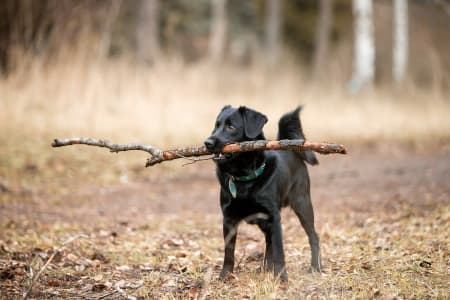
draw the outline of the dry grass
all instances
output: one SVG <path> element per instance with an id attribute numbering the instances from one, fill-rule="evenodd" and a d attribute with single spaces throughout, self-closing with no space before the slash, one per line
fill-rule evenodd
<path id="1" fill-rule="evenodd" d="M 148 216 L 150 227 L 124 224 L 111 227 L 98 226 L 91 228 L 57 224 L 44 226 L 35 224 L 31 229 L 12 223 L 2 225 L 5 241 L 15 241 L 2 244 L 0 267 L 3 282 L 1 296 L 18 295 L 29 286 L 30 280 L 27 276 L 29 266 L 33 266 L 35 272 L 42 266 L 51 254 L 51 248 L 59 245 L 59 241 L 81 232 L 89 233 L 90 239 L 75 242 L 59 255 L 42 276 L 35 290 L 34 297 L 50 297 L 56 293 L 58 297 L 69 298 L 82 296 L 92 300 L 113 292 L 115 285 L 139 287 L 126 289 L 127 293 L 142 299 L 228 299 L 232 298 L 265 299 L 369 299 L 373 298 L 390 299 L 445 299 L 450 291 L 448 284 L 449 231 L 442 231 L 450 221 L 450 207 L 446 206 L 428 215 L 396 213 L 389 216 L 374 215 L 362 222 L 345 222 L 331 216 L 321 229 L 325 274 L 308 274 L 309 247 L 303 234 L 297 235 L 299 224 L 293 213 L 285 212 L 283 224 L 285 235 L 288 271 L 290 275 L 290 283 L 285 285 L 273 280 L 272 275 L 260 272 L 263 244 L 261 234 L 253 227 L 243 225 L 238 243 L 236 275 L 223 282 L 217 280 L 222 258 L 222 242 L 219 226 L 210 226 L 220 223 L 217 217 L 206 215 L 189 215 L 191 221 L 186 221 L 185 216 Z M 8 280 L 14 279 L 15 284 L 8 284 Z"/>
<path id="2" fill-rule="evenodd" d="M 111 137 L 124 141 L 136 140 L 166 145 L 198 144 L 209 134 L 215 115 L 224 104 L 245 105 L 256 108 L 269 116 L 269 123 L 266 127 L 267 136 L 275 136 L 278 117 L 300 103 L 306 105 L 303 117 L 306 131 L 312 140 L 398 140 L 419 143 L 425 140 L 441 139 L 449 140 L 450 122 L 447 116 L 450 111 L 450 104 L 444 92 L 432 92 L 416 91 L 412 88 L 397 93 L 377 90 L 356 97 L 348 94 L 335 83 L 325 83 L 320 88 L 314 87 L 298 72 L 302 68 L 292 63 L 276 71 L 268 72 L 260 67 L 241 69 L 231 66 L 212 67 L 205 64 L 186 66 L 177 61 L 167 61 L 150 69 L 142 69 L 126 60 L 104 63 L 97 61 L 78 61 L 56 63 L 48 66 L 36 60 L 0 82 L 0 96 L 3 108 L 0 112 L 0 137 L 4 137 L 9 132 L 35 136 L 82 135 Z"/>

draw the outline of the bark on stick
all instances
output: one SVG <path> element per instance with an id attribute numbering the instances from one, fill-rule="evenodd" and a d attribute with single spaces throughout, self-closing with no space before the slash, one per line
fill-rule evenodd
<path id="1" fill-rule="evenodd" d="M 70 138 L 66 139 L 55 139 L 51 146 L 58 147 L 78 144 L 82 144 L 108 148 L 112 152 L 116 152 L 134 150 L 144 151 L 150 153 L 151 157 L 147 160 L 146 167 L 151 166 L 166 161 L 182 158 L 186 158 L 203 156 L 216 154 L 207 150 L 205 146 L 197 147 L 185 147 L 164 151 L 156 147 L 150 145 L 136 144 L 115 144 L 103 139 L 100 140 L 88 138 Z M 312 142 L 300 139 L 296 140 L 288 140 L 270 141 L 266 140 L 248 141 L 237 143 L 233 143 L 225 145 L 221 152 L 222 154 L 231 153 L 255 151 L 274 150 L 313 151 L 322 154 L 346 154 L 346 150 L 344 146 L 340 144 Z"/>

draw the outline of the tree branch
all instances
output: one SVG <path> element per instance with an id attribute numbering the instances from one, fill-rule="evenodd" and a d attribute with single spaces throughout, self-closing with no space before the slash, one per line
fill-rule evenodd
<path id="1" fill-rule="evenodd" d="M 116 152 L 132 150 L 140 150 L 150 153 L 151 157 L 147 160 L 146 167 L 155 165 L 164 161 L 172 160 L 180 158 L 185 158 L 202 156 L 216 154 L 207 150 L 205 146 L 197 147 L 186 147 L 164 151 L 151 145 L 133 144 L 114 144 L 106 140 L 99 140 L 88 138 L 70 138 L 66 139 L 55 139 L 51 146 L 58 147 L 78 144 L 82 144 L 107 148 L 112 152 Z M 346 150 L 344 146 L 340 144 L 326 143 L 311 142 L 300 139 L 296 140 L 291 140 L 269 141 L 265 140 L 249 141 L 238 143 L 233 143 L 225 145 L 221 152 L 222 154 L 231 153 L 270 150 L 313 151 L 322 154 L 334 154 L 332 153 L 346 154 Z"/>
<path id="2" fill-rule="evenodd" d="M 343 145 L 326 143 L 309 142 L 304 140 L 285 140 L 275 141 L 260 140 L 256 141 L 249 141 L 238 143 L 226 144 L 220 153 L 231 153 L 255 151 L 272 150 L 314 151 L 323 154 L 328 154 L 335 153 L 346 154 L 346 150 Z M 174 150 L 164 151 L 162 156 L 153 156 L 147 160 L 146 167 L 155 165 L 164 161 L 185 157 L 209 155 L 215 154 L 207 150 L 205 146 L 200 147 L 191 147 L 179 148 Z"/>
<path id="3" fill-rule="evenodd" d="M 134 150 L 139 150 L 144 151 L 149 153 L 153 156 L 160 157 L 163 151 L 160 149 L 150 145 L 136 144 L 114 144 L 107 140 L 102 139 L 98 139 L 86 138 L 81 137 L 79 138 L 55 139 L 52 144 L 52 147 L 58 147 L 71 145 L 82 144 L 101 147 L 108 148 L 112 152 L 116 152 Z"/>

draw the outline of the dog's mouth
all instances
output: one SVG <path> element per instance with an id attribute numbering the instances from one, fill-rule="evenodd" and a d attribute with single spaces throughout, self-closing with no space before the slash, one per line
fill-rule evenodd
<path id="1" fill-rule="evenodd" d="M 215 160 L 226 160 L 232 158 L 233 154 L 229 153 L 216 153 L 213 158 Z"/>

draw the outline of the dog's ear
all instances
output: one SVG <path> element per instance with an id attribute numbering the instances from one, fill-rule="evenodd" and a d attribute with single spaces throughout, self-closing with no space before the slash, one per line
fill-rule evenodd
<path id="1" fill-rule="evenodd" d="M 231 105 L 225 105 L 222 109 L 219 114 L 226 110 L 227 109 L 231 108 Z"/>
<path id="2" fill-rule="evenodd" d="M 268 120 L 266 116 L 254 110 L 241 106 L 240 108 L 239 106 L 239 111 L 242 115 L 244 123 L 244 131 L 247 138 L 253 139 L 255 138 L 262 133 L 262 129 L 265 124 Z"/>
<path id="3" fill-rule="evenodd" d="M 231 105 L 225 105 L 221 110 L 217 116 L 217 119 L 219 119 L 224 112 L 225 110 L 226 112 L 226 110 L 231 108 Z"/>

